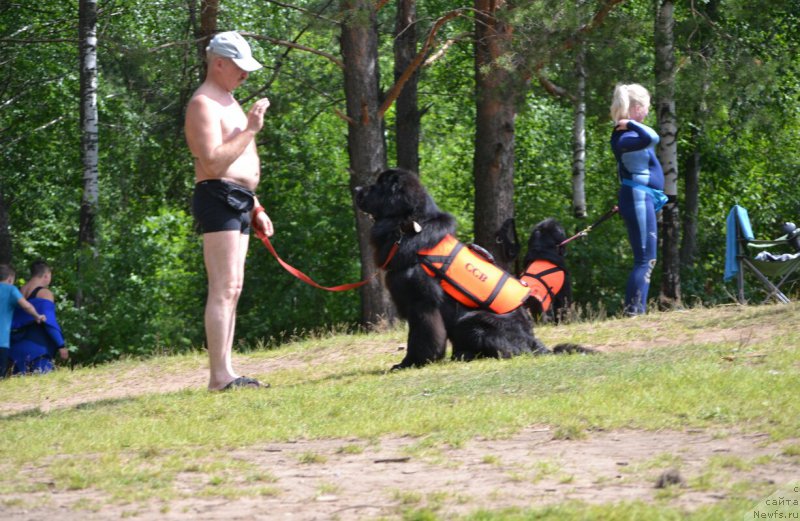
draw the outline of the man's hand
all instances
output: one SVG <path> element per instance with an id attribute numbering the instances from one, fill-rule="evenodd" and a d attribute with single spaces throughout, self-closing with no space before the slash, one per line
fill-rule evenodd
<path id="1" fill-rule="evenodd" d="M 253 226 L 254 226 L 259 230 L 266 234 L 267 237 L 271 237 L 274 233 L 274 228 L 271 220 L 265 211 L 261 210 L 256 212 L 254 216 Z"/>
<path id="2" fill-rule="evenodd" d="M 36 323 L 39 324 L 46 322 L 46 316 L 42 314 L 38 314 L 40 315 L 36 316 Z"/>
<path id="3" fill-rule="evenodd" d="M 247 129 L 256 133 L 260 131 L 263 126 L 263 117 L 270 105 L 270 102 L 268 98 L 261 98 L 254 103 L 247 115 L 248 122 Z"/>
<path id="4" fill-rule="evenodd" d="M 67 348 L 65 347 L 61 347 L 63 348 L 59 348 L 59 353 L 61 360 L 67 360 L 69 357 L 69 352 Z"/>

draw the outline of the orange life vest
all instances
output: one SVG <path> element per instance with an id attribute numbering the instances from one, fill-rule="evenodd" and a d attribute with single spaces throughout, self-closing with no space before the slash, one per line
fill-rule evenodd
<path id="1" fill-rule="evenodd" d="M 565 278 L 565 274 L 564 270 L 551 262 L 544 260 L 534 260 L 526 269 L 520 279 L 530 287 L 531 295 L 542 303 L 542 310 L 546 312 L 550 307 L 556 294 L 560 291 L 564 283 Z"/>
<path id="2" fill-rule="evenodd" d="M 529 296 L 530 290 L 526 285 L 473 251 L 450 235 L 448 235 L 433 248 L 418 251 L 423 269 L 429 276 L 438 278 L 443 290 L 463 305 L 472 308 L 480 308 L 500 314 L 511 312 L 520 306 Z"/>

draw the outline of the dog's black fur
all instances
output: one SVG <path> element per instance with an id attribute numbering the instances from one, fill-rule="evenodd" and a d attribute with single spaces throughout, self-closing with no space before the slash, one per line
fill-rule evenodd
<path id="1" fill-rule="evenodd" d="M 355 188 L 355 198 L 358 208 L 374 217 L 371 240 L 376 252 L 375 262 L 382 266 L 394 244 L 399 241 L 399 249 L 386 268 L 385 281 L 399 314 L 409 322 L 409 331 L 405 358 L 392 369 L 418 367 L 444 358 L 448 337 L 452 345 L 452 358 L 456 360 L 470 360 L 480 357 L 507 358 L 524 353 L 544 354 L 551 352 L 534 337 L 530 317 L 523 307 L 502 315 L 466 308 L 444 292 L 437 281 L 423 272 L 417 252 L 434 246 L 448 234 L 455 235 L 456 223 L 453 216 L 440 210 L 414 174 L 401 169 L 391 169 L 382 172 L 373 185 Z M 554 351 L 573 351 L 575 346 L 560 345 Z M 418 233 L 415 229 L 415 222 L 422 228 Z"/>
<path id="2" fill-rule="evenodd" d="M 526 303 L 534 317 L 541 318 L 546 321 L 552 320 L 558 323 L 566 318 L 572 301 L 571 277 L 566 265 L 565 258 L 566 251 L 564 246 L 558 246 L 567 238 L 563 227 L 558 221 L 552 218 L 548 218 L 535 225 L 529 237 L 527 250 L 522 267 L 526 269 L 534 260 L 543 260 L 551 262 L 564 271 L 564 282 L 562 287 L 556 294 L 547 312 L 543 312 L 541 302 L 535 298 L 529 298 Z"/>

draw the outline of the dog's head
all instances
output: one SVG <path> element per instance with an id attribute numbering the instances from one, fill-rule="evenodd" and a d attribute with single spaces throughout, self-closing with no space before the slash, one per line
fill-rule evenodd
<path id="1" fill-rule="evenodd" d="M 552 218 L 548 218 L 538 223 L 533 229 L 528 242 L 528 252 L 548 252 L 560 255 L 565 255 L 565 247 L 560 245 L 567 238 L 564 229 L 558 221 Z"/>
<path id="2" fill-rule="evenodd" d="M 358 208 L 372 216 L 375 220 L 388 219 L 408 219 L 425 214 L 435 208 L 435 205 L 427 192 L 420 182 L 418 176 L 408 171 L 401 169 L 389 169 L 380 174 L 374 184 L 367 186 L 360 186 L 355 188 L 355 201 Z"/>

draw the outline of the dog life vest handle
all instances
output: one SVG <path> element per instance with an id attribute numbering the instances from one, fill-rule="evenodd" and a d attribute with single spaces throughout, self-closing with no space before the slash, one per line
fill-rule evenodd
<path id="1" fill-rule="evenodd" d="M 607 212 L 602 216 L 594 223 L 586 228 L 575 235 L 565 240 L 558 245 L 559 247 L 564 246 L 570 242 L 576 239 L 587 235 L 595 227 L 599 225 L 607 220 L 620 210 L 616 204 L 612 209 Z"/>
<path id="2" fill-rule="evenodd" d="M 344 291 L 358 288 L 366 284 L 371 280 L 376 277 L 379 272 L 376 272 L 372 277 L 358 282 L 329 287 L 323 286 L 317 283 L 301 271 L 293 267 L 280 258 L 271 243 L 267 235 L 260 230 L 255 229 L 257 235 L 283 268 L 295 277 L 312 286 L 323 290 L 335 292 Z M 381 269 L 385 268 L 389 263 L 399 248 L 399 240 L 392 247 Z"/>

